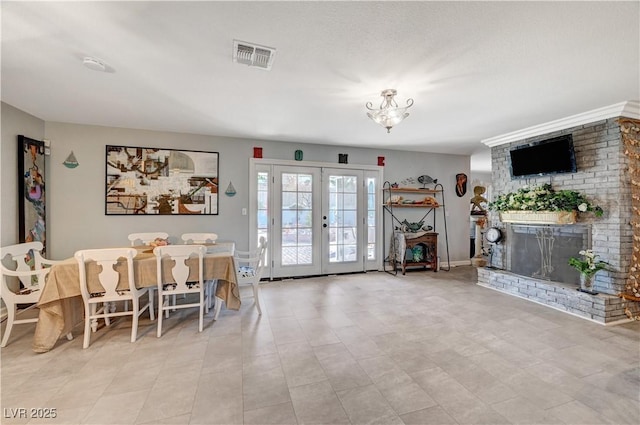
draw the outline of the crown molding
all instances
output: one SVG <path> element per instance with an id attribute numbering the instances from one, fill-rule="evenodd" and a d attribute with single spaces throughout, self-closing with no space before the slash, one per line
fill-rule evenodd
<path id="1" fill-rule="evenodd" d="M 624 116 L 630 118 L 640 119 L 640 101 L 634 100 L 632 101 L 627 101 L 604 107 L 552 121 L 513 132 L 482 140 L 480 141 L 487 146 L 492 147 L 516 141 L 573 127 L 594 122 L 605 119 Z"/>

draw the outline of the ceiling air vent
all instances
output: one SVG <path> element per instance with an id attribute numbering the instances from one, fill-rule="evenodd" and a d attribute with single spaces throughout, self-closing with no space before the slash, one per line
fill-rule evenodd
<path id="1" fill-rule="evenodd" d="M 270 70 L 276 53 L 276 49 L 251 43 L 235 40 L 234 41 L 233 61 L 242 64 L 267 70 Z"/>

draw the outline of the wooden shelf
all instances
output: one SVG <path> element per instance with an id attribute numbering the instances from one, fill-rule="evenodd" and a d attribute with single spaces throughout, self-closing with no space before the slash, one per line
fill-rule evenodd
<path id="1" fill-rule="evenodd" d="M 399 193 L 408 193 L 429 194 L 436 194 L 442 192 L 441 190 L 428 189 L 414 188 L 391 188 L 384 191 Z"/>

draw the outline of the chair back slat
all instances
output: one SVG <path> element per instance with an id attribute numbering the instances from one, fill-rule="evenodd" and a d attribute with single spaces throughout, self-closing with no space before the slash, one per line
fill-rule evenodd
<path id="1" fill-rule="evenodd" d="M 175 262 L 171 270 L 171 274 L 173 277 L 173 279 L 177 285 L 178 289 L 187 289 L 186 283 L 190 273 L 190 268 L 186 263 L 190 256 L 191 255 L 169 255 L 169 257 Z"/>
<path id="2" fill-rule="evenodd" d="M 120 281 L 120 274 L 116 271 L 114 267 L 118 262 L 117 260 L 105 260 L 97 262 L 98 265 L 101 266 L 101 270 L 98 274 L 98 279 L 101 285 L 105 290 L 107 296 L 112 297 L 117 295 L 116 291 L 118 284 Z"/>
<path id="3" fill-rule="evenodd" d="M 256 271 L 256 277 L 257 281 L 260 281 L 265 267 L 265 263 L 267 246 L 267 242 L 265 238 L 261 236 L 258 251 L 258 257 L 259 259 L 255 269 Z"/>

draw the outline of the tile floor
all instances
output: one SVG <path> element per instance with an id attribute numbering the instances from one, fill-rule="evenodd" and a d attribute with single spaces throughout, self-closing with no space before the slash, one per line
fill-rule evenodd
<path id="1" fill-rule="evenodd" d="M 640 322 L 606 327 L 475 285 L 475 269 L 462 267 L 439 273 L 414 271 L 395 277 L 382 272 L 273 282 L 262 286 L 264 316 L 258 316 L 249 297 L 239 312 L 223 311 L 215 324 L 208 315 L 203 333 L 197 333 L 197 315 L 185 312 L 173 315 L 162 338 L 155 337 L 155 322 L 141 321 L 139 341 L 129 343 L 130 322 L 124 319 L 111 328 L 97 331 L 88 350 L 82 350 L 82 328 L 76 328 L 74 341 L 60 340 L 56 348 L 45 355 L 31 352 L 31 324 L 18 327 L 10 343 L 1 353 L 2 423 L 109 424 L 607 424 L 640 424 Z M 51 420 L 10 418 L 18 408 L 56 408 L 57 418 Z"/>

